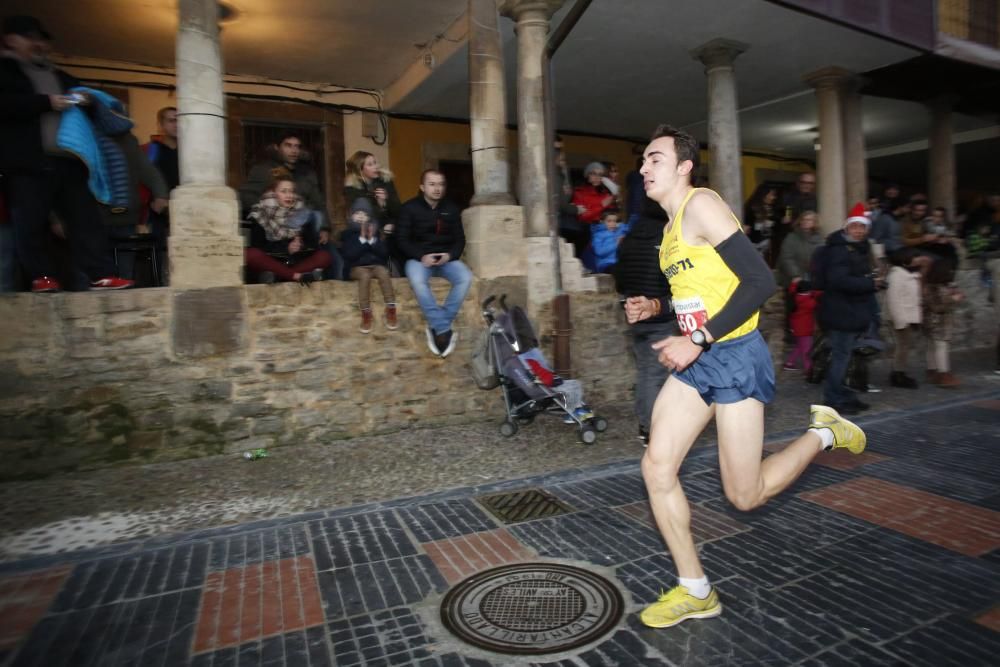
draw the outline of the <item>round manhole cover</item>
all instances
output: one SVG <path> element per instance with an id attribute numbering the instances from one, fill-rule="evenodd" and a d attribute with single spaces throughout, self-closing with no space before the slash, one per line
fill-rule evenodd
<path id="1" fill-rule="evenodd" d="M 469 644 L 492 651 L 510 654 L 544 654 L 569 650 L 592 642 L 617 624 L 622 615 L 624 606 L 620 592 L 607 580 L 585 569 L 560 564 L 531 563 L 504 566 L 480 572 L 460 583 L 446 594 L 441 607 L 442 621 L 449 630 Z"/>

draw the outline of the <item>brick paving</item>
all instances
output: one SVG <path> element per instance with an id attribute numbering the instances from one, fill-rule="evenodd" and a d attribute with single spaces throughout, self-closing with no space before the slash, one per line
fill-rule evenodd
<path id="1" fill-rule="evenodd" d="M 739 513 L 723 498 L 713 449 L 697 449 L 682 470 L 682 482 L 691 500 L 694 538 L 726 608 L 722 617 L 655 631 L 639 624 L 636 612 L 671 582 L 674 568 L 653 523 L 637 462 L 631 461 L 439 493 L 170 536 L 0 564 L 0 667 L 31 665 L 317 665 L 360 666 L 653 665 L 993 665 L 1000 650 L 1000 396 L 981 396 L 935 408 L 897 411 L 860 420 L 870 436 L 865 456 L 822 455 L 790 489 L 757 512 Z M 483 568 L 552 558 L 594 568 L 615 581 L 626 596 L 627 613 L 617 627 L 597 643 L 570 655 L 515 659 L 474 650 L 449 635 L 435 619 L 442 596 L 456 583 Z M 534 488 L 554 496 L 568 513 L 504 525 L 476 500 L 483 495 Z M 779 450 L 789 437 L 778 437 L 766 449 Z"/>

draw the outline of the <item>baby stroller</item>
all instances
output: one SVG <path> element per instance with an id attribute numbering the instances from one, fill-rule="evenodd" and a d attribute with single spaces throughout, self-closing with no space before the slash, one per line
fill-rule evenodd
<path id="1" fill-rule="evenodd" d="M 518 306 L 507 307 L 504 294 L 499 299 L 499 309 L 495 308 L 496 296 L 491 294 L 482 304 L 482 315 L 487 325 L 484 353 L 488 356 L 497 381 L 492 386 L 500 386 L 504 399 L 507 417 L 500 425 L 501 436 L 510 437 L 517 433 L 520 425 L 530 424 L 538 414 L 546 413 L 561 417 L 563 421 L 578 426 L 580 439 L 586 444 L 594 444 L 598 433 L 607 430 L 607 419 L 596 415 L 583 403 L 582 388 L 577 380 L 563 380 L 553 373 L 550 366 L 538 347 L 538 339 L 526 313 Z"/>

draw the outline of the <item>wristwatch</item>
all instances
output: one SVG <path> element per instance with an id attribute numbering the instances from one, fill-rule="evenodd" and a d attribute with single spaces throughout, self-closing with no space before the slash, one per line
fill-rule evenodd
<path id="1" fill-rule="evenodd" d="M 711 348 L 711 344 L 708 340 L 704 332 L 700 329 L 695 329 L 691 334 L 690 339 L 694 344 L 699 346 L 706 352 Z"/>

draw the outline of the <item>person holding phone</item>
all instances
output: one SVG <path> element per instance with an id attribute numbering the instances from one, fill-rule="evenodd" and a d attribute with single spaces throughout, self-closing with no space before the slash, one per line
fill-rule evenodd
<path id="1" fill-rule="evenodd" d="M 402 205 L 396 231 L 396 244 L 405 260 L 405 272 L 427 321 L 426 333 L 428 347 L 432 353 L 443 358 L 448 356 L 454 351 L 458 338 L 451 326 L 472 283 L 472 273 L 459 258 L 464 250 L 465 239 L 460 210 L 456 204 L 444 198 L 446 187 L 445 176 L 437 170 L 429 169 L 421 175 L 420 194 Z M 441 277 L 451 282 L 451 289 L 443 304 L 438 303 L 429 286 L 430 277 Z"/>

